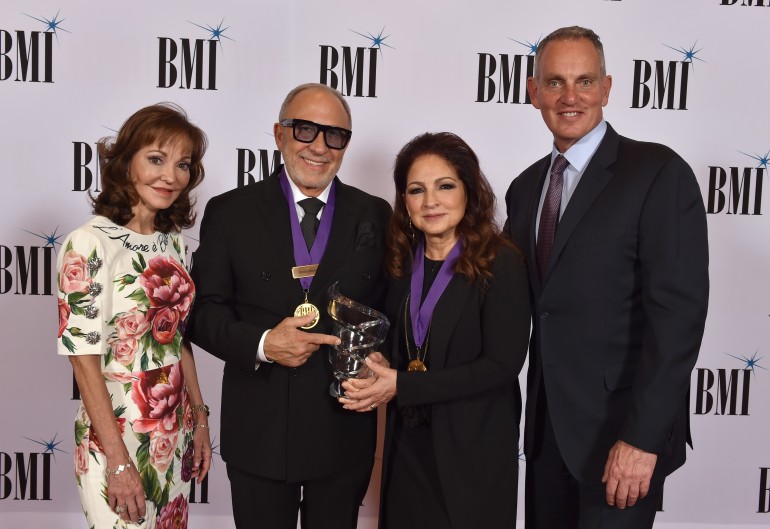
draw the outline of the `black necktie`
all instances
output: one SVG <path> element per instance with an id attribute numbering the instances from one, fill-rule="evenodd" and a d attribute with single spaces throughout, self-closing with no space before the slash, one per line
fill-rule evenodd
<path id="1" fill-rule="evenodd" d="M 562 195 L 564 170 L 570 165 L 565 157 L 559 154 L 556 158 L 552 166 L 549 184 L 543 204 L 539 225 L 536 251 L 538 268 L 540 273 L 541 281 L 545 276 L 559 218 L 560 206 Z"/>
<path id="2" fill-rule="evenodd" d="M 318 213 L 324 205 L 324 202 L 317 198 L 312 197 L 301 200 L 298 203 L 303 209 L 305 213 L 300 224 L 301 228 L 308 250 L 311 250 L 320 222 L 318 218 Z"/>

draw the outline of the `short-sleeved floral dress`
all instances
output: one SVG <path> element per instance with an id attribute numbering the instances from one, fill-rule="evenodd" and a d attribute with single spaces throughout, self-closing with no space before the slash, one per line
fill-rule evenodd
<path id="1" fill-rule="evenodd" d="M 192 443 L 193 419 L 180 362 L 183 329 L 194 299 L 195 288 L 185 267 L 185 248 L 181 235 L 160 233 L 145 235 L 134 232 L 98 216 L 69 235 L 58 254 L 58 307 L 59 311 L 58 352 L 61 356 L 100 354 L 104 381 L 111 396 L 115 419 L 130 454 L 141 476 L 147 501 L 146 528 L 186 528 L 193 452 Z M 105 474 L 106 458 L 82 403 L 75 420 L 75 474 L 84 511 L 90 528 L 138 527 L 121 521 L 108 505 Z"/>

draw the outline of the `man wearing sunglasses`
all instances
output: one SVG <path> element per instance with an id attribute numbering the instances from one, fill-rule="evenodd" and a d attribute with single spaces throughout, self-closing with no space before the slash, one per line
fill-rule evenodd
<path id="1" fill-rule="evenodd" d="M 341 409 L 328 390 L 333 379 L 328 350 L 340 341 L 331 334 L 332 322 L 326 311 L 328 287 L 338 281 L 340 293 L 375 309 L 382 305 L 385 284 L 382 269 L 385 229 L 392 210 L 386 201 L 344 184 L 336 176 L 352 135 L 351 111 L 339 92 L 320 84 L 304 84 L 290 91 L 281 107 L 273 136 L 286 164 L 265 180 L 210 199 L 201 224 L 199 249 L 194 254 L 193 276 L 198 290 L 189 335 L 196 344 L 225 361 L 221 416 L 221 451 L 230 479 L 234 517 L 237 529 L 296 529 L 298 514 L 303 528 L 356 528 L 358 509 L 366 492 L 372 468 L 375 444 L 376 414 L 358 414 Z"/>

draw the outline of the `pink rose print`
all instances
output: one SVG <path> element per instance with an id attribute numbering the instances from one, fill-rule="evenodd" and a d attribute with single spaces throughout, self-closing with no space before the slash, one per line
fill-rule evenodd
<path id="1" fill-rule="evenodd" d="M 130 365 L 134 360 L 138 347 L 137 339 L 131 338 L 122 339 L 118 338 L 113 338 L 108 341 L 114 358 L 117 362 L 124 366 Z"/>
<path id="2" fill-rule="evenodd" d="M 78 477 L 86 474 L 89 468 L 89 439 L 88 435 L 84 435 L 81 441 L 81 443 L 76 446 L 74 457 L 75 468 L 75 472 Z"/>
<path id="3" fill-rule="evenodd" d="M 71 311 L 70 306 L 63 299 L 59 298 L 58 299 L 59 323 L 58 336 L 60 339 L 66 329 Z"/>
<path id="4" fill-rule="evenodd" d="M 141 417 L 134 422 L 134 430 L 139 433 L 148 433 L 156 430 L 167 435 L 178 431 L 177 410 L 181 403 L 184 390 L 184 379 L 179 361 L 174 364 L 150 371 L 138 373 L 136 379 L 132 383 L 131 397 L 139 410 Z"/>
<path id="5" fill-rule="evenodd" d="M 139 339 L 150 327 L 150 322 L 145 315 L 135 307 L 129 311 L 122 313 L 115 319 L 115 326 L 119 339 L 125 339 L 130 338 Z"/>
<path id="6" fill-rule="evenodd" d="M 167 344 L 173 341 L 176 334 L 180 319 L 180 314 L 173 308 L 163 307 L 154 312 L 154 316 L 152 322 L 152 335 L 159 344 Z"/>
<path id="7" fill-rule="evenodd" d="M 173 501 L 162 508 L 157 520 L 156 529 L 181 529 L 187 527 L 188 519 L 188 503 L 183 495 L 178 495 Z"/>
<path id="8" fill-rule="evenodd" d="M 187 315 L 191 307 L 194 298 L 195 288 L 187 272 L 181 264 L 172 259 L 161 256 L 157 256 L 150 260 L 147 267 L 139 278 L 141 284 L 153 308 L 168 307 L 179 312 L 179 319 L 183 320 Z"/>
<path id="9" fill-rule="evenodd" d="M 178 434 L 175 432 L 168 435 L 156 431 L 151 434 L 149 448 L 150 461 L 152 466 L 156 468 L 158 472 L 163 473 L 167 471 L 173 459 L 177 443 Z"/>
<path id="10" fill-rule="evenodd" d="M 93 280 L 88 271 L 86 258 L 73 250 L 70 250 L 64 255 L 60 272 L 60 290 L 66 294 L 77 292 L 86 293 Z"/>

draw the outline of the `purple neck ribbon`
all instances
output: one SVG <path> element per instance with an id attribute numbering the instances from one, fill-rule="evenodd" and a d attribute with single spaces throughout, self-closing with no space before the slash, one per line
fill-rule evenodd
<path id="1" fill-rule="evenodd" d="M 454 274 L 454 266 L 460 255 L 462 248 L 461 239 L 458 239 L 443 263 L 422 304 L 420 302 L 422 296 L 424 277 L 424 243 L 420 242 L 416 249 L 414 259 L 414 266 L 411 277 L 410 314 L 415 344 L 420 348 L 425 341 L 429 326 L 436 304 L 446 288 Z"/>
<path id="2" fill-rule="evenodd" d="M 288 203 L 295 263 L 296 266 L 304 266 L 312 264 L 319 264 L 324 255 L 331 231 L 336 199 L 336 180 L 332 181 L 329 197 L 325 205 L 317 233 L 311 249 L 307 249 L 300 226 L 293 195 L 292 190 L 288 181 L 288 176 L 284 168 L 279 176 L 279 181 L 284 195 Z M 313 276 L 298 279 L 304 290 L 308 291 L 312 283 Z"/>

